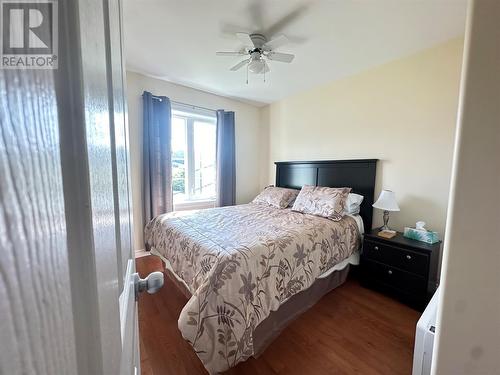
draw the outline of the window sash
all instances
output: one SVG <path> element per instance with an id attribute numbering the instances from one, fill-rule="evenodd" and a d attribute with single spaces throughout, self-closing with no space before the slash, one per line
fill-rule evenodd
<path id="1" fill-rule="evenodd" d="M 195 181 L 196 177 L 195 164 L 194 133 L 194 122 L 200 122 L 216 124 L 216 118 L 204 115 L 188 114 L 182 111 L 173 110 L 172 117 L 184 120 L 185 141 L 186 140 L 184 156 L 185 175 L 184 180 L 185 185 L 184 198 L 182 201 L 174 202 L 175 205 L 180 205 L 191 202 L 214 202 L 216 198 L 215 196 L 208 198 L 196 198 L 195 193 Z"/>

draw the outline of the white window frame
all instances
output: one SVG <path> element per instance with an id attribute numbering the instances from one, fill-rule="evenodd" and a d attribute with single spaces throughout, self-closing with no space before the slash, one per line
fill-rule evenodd
<path id="1" fill-rule="evenodd" d="M 185 191 L 186 199 L 181 202 L 174 202 L 174 210 L 209 208 L 215 207 L 216 197 L 208 199 L 197 199 L 193 197 L 194 193 L 195 180 L 194 159 L 194 122 L 199 121 L 216 124 L 216 112 L 180 104 L 172 103 L 172 118 L 178 118 L 185 121 L 185 137 L 186 141 L 185 166 Z"/>

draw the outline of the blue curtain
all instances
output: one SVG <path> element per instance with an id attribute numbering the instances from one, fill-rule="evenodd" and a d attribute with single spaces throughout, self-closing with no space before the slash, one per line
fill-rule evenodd
<path id="1" fill-rule="evenodd" d="M 158 215 L 172 211 L 173 207 L 172 186 L 171 149 L 171 104 L 169 98 L 162 96 L 155 96 L 148 92 L 143 92 L 143 188 L 144 206 L 143 215 L 144 221 L 143 226 Z"/>
<path id="2" fill-rule="evenodd" d="M 229 206 L 235 204 L 236 188 L 235 144 L 235 116 L 234 112 L 227 112 L 223 110 L 218 110 L 217 113 L 217 174 L 217 206 Z"/>

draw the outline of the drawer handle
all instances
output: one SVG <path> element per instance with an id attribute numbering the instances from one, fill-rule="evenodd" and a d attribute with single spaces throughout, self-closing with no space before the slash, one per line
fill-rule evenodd
<path id="1" fill-rule="evenodd" d="M 379 247 L 378 246 L 374 246 L 374 250 L 379 250 Z"/>
<path id="2" fill-rule="evenodd" d="M 406 259 L 409 260 L 413 259 L 412 258 L 410 255 L 406 255 Z"/>
<path id="3" fill-rule="evenodd" d="M 388 274 L 391 275 L 393 274 L 393 271 L 392 270 L 388 270 Z"/>

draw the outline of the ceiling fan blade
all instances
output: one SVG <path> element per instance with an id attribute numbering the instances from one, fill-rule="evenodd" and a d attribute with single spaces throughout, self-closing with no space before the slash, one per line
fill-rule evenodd
<path id="1" fill-rule="evenodd" d="M 232 71 L 236 71 L 238 70 L 246 64 L 248 64 L 250 60 L 250 58 L 248 59 L 246 59 L 233 66 L 233 67 L 229 69 Z"/>
<path id="2" fill-rule="evenodd" d="M 254 44 L 249 34 L 240 32 L 237 32 L 236 35 L 245 46 L 249 46 L 253 47 L 254 45 Z"/>
<path id="3" fill-rule="evenodd" d="M 304 16 L 308 11 L 312 4 L 308 3 L 304 3 L 289 13 L 284 16 L 276 22 L 271 26 L 264 30 L 264 35 L 274 35 L 280 32 L 291 25 L 300 18 Z"/>
<path id="4" fill-rule="evenodd" d="M 262 30 L 264 26 L 264 13 L 265 13 L 263 8 L 264 4 L 263 3 L 267 1 L 265 0 L 254 0 L 249 3 L 246 13 L 250 16 L 251 23 L 254 29 L 257 30 Z"/>
<path id="5" fill-rule="evenodd" d="M 274 61 L 282 62 L 287 63 L 291 63 L 295 56 L 296 55 L 291 54 L 275 52 L 270 52 L 267 56 L 268 59 Z"/>
<path id="6" fill-rule="evenodd" d="M 284 45 L 289 43 L 289 42 L 288 38 L 284 35 L 280 35 L 275 38 L 267 42 L 262 47 L 266 50 L 273 50 L 278 48 Z"/>
<path id="7" fill-rule="evenodd" d="M 219 56 L 238 56 L 247 55 L 247 52 L 241 51 L 237 51 L 239 52 L 216 52 L 216 55 Z"/>

